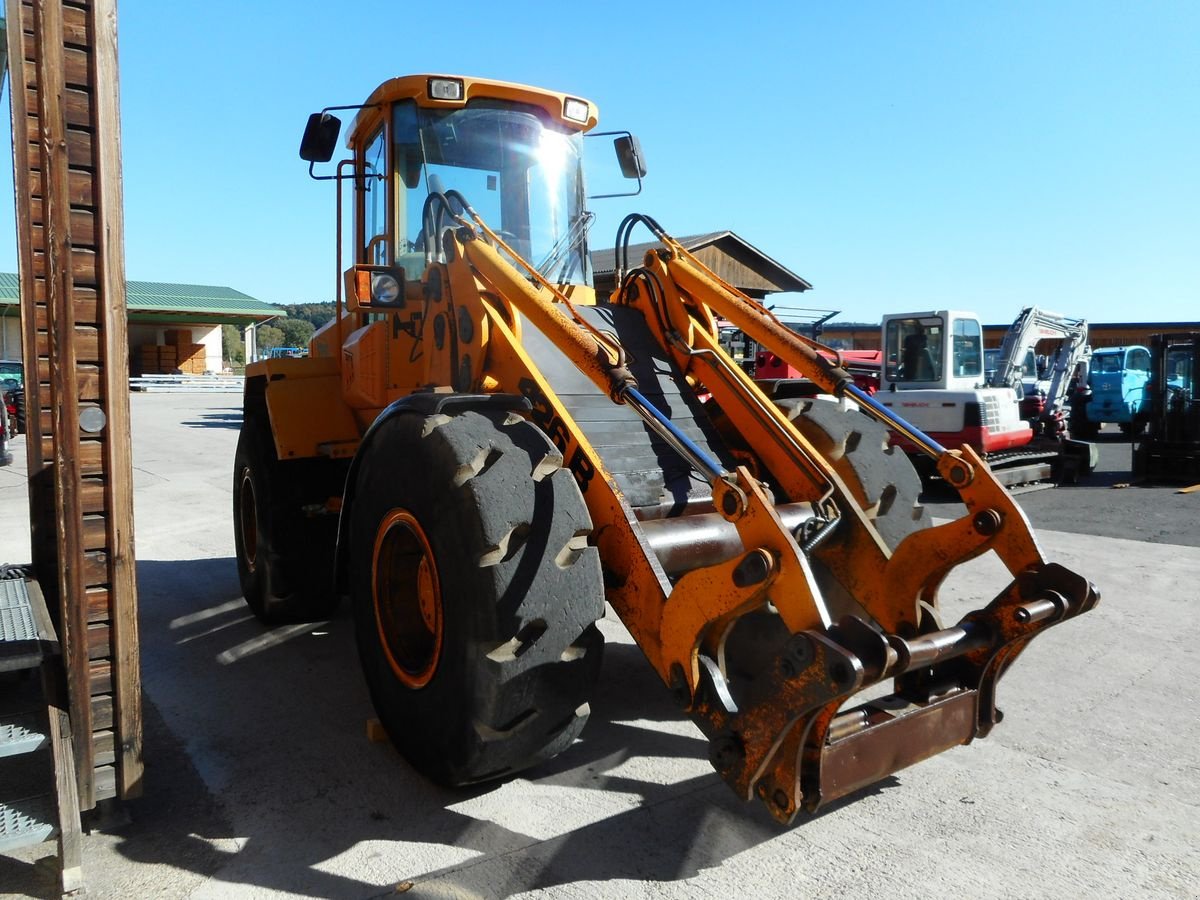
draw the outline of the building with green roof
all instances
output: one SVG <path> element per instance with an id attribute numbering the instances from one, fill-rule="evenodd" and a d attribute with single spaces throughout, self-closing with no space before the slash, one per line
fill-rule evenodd
<path id="1" fill-rule="evenodd" d="M 270 320 L 288 315 L 283 309 L 255 299 L 231 288 L 221 286 L 127 281 L 127 301 L 128 331 L 132 359 L 138 347 L 169 344 L 168 331 L 177 338 L 182 331 L 188 345 L 204 345 L 204 367 L 205 371 L 220 372 L 222 367 L 221 325 L 232 324 L 246 331 L 249 352 L 253 349 L 254 328 Z M 20 297 L 18 275 L 11 273 L 0 273 L 0 358 L 12 359 L 21 357 Z"/>

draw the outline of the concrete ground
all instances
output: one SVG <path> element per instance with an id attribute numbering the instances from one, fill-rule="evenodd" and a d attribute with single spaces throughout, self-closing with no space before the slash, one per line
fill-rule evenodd
<path id="1" fill-rule="evenodd" d="M 1094 485 L 1022 496 L 1033 519 L 1061 513 L 1065 503 L 1084 503 L 1092 520 L 1127 515 L 1125 537 L 1099 537 L 1078 514 L 1065 517 L 1070 530 L 1038 530 L 1046 555 L 1092 578 L 1104 595 L 1099 608 L 1038 638 L 1002 683 L 999 699 L 1007 719 L 985 740 L 944 753 L 788 829 L 779 828 L 759 807 L 739 803 L 710 768 L 699 731 L 680 715 L 618 621 L 606 620 L 607 652 L 590 722 L 579 742 L 549 765 L 511 781 L 461 792 L 438 789 L 417 776 L 388 745 L 368 742 L 364 727 L 373 714 L 358 668 L 348 612 L 320 625 L 264 629 L 249 615 L 239 594 L 230 521 L 231 462 L 240 418 L 240 398 L 228 395 L 135 395 L 133 399 L 137 543 L 146 715 L 145 798 L 129 804 L 130 825 L 85 838 L 85 875 L 89 897 L 379 897 L 401 892 L 418 897 L 503 897 L 540 894 L 565 897 L 836 897 L 884 894 L 899 897 L 1195 897 L 1200 871 L 1200 721 L 1197 710 L 1200 549 L 1195 538 L 1200 494 L 1177 495 L 1169 488 L 1113 490 L 1117 469 Z M 0 471 L 0 561 L 26 561 L 23 453 L 18 439 L 18 466 Z M 44 848 L 0 859 L 0 889 L 12 896 L 53 896 Z M 959 605 L 981 605 L 1007 582 L 999 563 L 985 557 L 957 572 L 942 593 Z M 1167 507 L 1166 525 L 1140 527 Z"/>

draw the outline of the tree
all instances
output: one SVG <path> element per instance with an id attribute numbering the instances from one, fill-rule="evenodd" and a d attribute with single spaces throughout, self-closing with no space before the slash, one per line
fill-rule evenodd
<path id="1" fill-rule="evenodd" d="M 230 367 L 234 368 L 245 365 L 245 350 L 242 330 L 236 326 L 230 324 L 222 325 L 222 347 L 223 357 L 228 363 Z"/>
<path id="2" fill-rule="evenodd" d="M 282 346 L 306 348 L 315 330 L 313 323 L 305 319 L 297 318 L 288 318 L 277 321 L 277 326 L 284 336 Z"/>
<path id="3" fill-rule="evenodd" d="M 280 328 L 269 325 L 263 325 L 256 328 L 256 341 L 258 352 L 260 358 L 266 355 L 266 351 L 276 347 L 285 346 L 284 341 L 284 333 Z"/>
<path id="4" fill-rule="evenodd" d="M 317 329 L 333 318 L 334 310 L 334 303 L 303 303 L 284 306 L 290 319 L 309 321 Z"/>

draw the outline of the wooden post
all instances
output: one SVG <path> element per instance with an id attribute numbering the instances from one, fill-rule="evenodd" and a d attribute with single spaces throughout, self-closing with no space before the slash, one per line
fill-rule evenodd
<path id="1" fill-rule="evenodd" d="M 12 83 L 14 158 L 26 388 L 33 564 L 59 626 L 63 649 L 71 723 L 75 738 L 80 804 L 85 810 L 110 797 L 129 798 L 141 792 L 142 734 L 133 538 L 132 485 L 115 14 L 114 0 L 6 0 Z"/>

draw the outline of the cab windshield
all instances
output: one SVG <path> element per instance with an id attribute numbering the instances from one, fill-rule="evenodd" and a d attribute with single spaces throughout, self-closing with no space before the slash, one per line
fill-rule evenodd
<path id="1" fill-rule="evenodd" d="M 433 230 L 423 212 L 429 194 L 457 191 L 497 235 L 547 277 L 560 282 L 591 283 L 584 234 L 586 224 L 582 170 L 582 135 L 555 122 L 540 109 L 523 104 L 490 100 L 475 100 L 456 110 L 424 109 L 409 100 L 395 104 L 392 125 L 392 161 L 396 184 L 395 263 L 405 267 L 407 278 L 416 278 L 425 267 L 426 245 Z M 437 214 L 437 231 L 453 224 L 441 203 L 430 209 Z M 368 147 L 367 166 L 387 166 L 381 141 L 373 161 Z"/>

